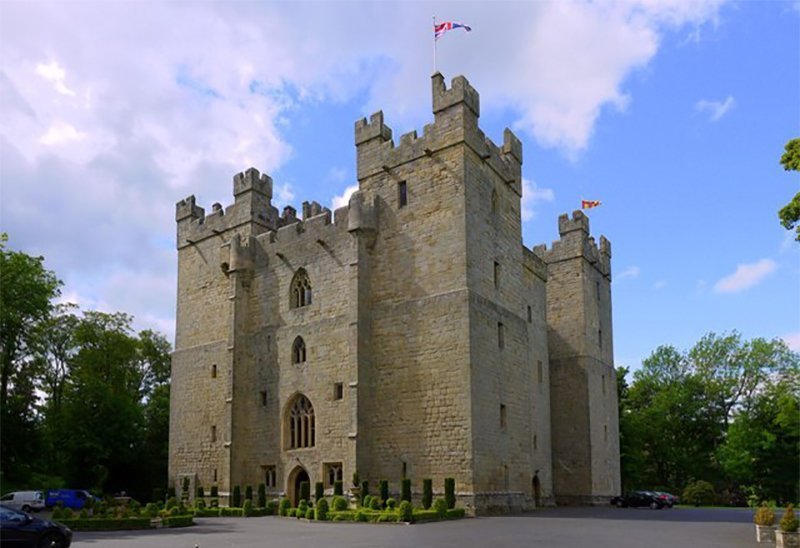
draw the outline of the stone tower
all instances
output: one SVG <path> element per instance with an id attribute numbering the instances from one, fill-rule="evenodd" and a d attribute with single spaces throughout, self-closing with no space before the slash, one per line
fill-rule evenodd
<path id="1" fill-rule="evenodd" d="M 601 504 L 620 491 L 620 467 L 617 390 L 613 356 L 611 301 L 611 244 L 601 235 L 599 248 L 590 234 L 588 217 L 576 210 L 571 217 L 563 214 L 558 221 L 560 238 L 548 251 L 541 245 L 533 250 L 547 262 L 547 321 L 551 380 L 553 464 L 554 489 L 557 503 L 576 504 Z"/>
<path id="2" fill-rule="evenodd" d="M 479 94 L 460 76 L 447 88 L 441 73 L 432 76 L 433 123 L 394 142 L 381 112 L 355 123 L 358 190 L 334 213 L 314 202 L 303 204 L 302 220 L 290 206 L 280 215 L 271 203 L 272 179 L 252 168 L 233 178 L 234 204 L 225 209 L 217 204 L 207 216 L 192 196 L 178 203 L 178 308 L 171 397 L 170 482 L 218 487 L 223 502 L 234 486 L 265 484 L 270 497 L 286 496 L 296 501 L 301 482 L 321 483 L 329 494 L 337 480 L 349 485 L 353 471 L 373 485 L 386 478 L 395 494 L 403 477 L 410 477 L 415 498 L 421 494 L 423 478 L 431 478 L 438 494 L 446 476 L 456 480 L 458 498 L 469 510 L 484 512 L 526 509 L 555 500 L 587 501 L 618 488 L 618 463 L 612 463 L 617 434 L 611 344 L 608 242 L 602 239 L 599 251 L 588 236 L 588 221 L 581 215 L 560 220 L 562 238 L 550 249 L 529 250 L 521 242 L 522 145 L 509 129 L 498 147 L 479 130 Z M 590 330 L 598 331 L 605 346 L 590 347 Z M 589 300 L 595 281 L 602 303 Z M 586 277 L 575 286 L 575 272 Z"/>

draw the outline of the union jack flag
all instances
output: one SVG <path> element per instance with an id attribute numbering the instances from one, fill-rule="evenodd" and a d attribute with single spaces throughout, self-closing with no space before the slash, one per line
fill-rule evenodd
<path id="1" fill-rule="evenodd" d="M 471 31 L 471 27 L 467 26 L 467 25 L 455 22 L 442 22 L 434 25 L 434 30 L 435 40 L 437 40 L 447 32 L 447 31 L 459 28 L 464 28 L 467 32 Z"/>
<path id="2" fill-rule="evenodd" d="M 581 203 L 581 208 L 584 209 L 590 209 L 601 205 L 601 202 L 598 200 L 582 200 Z"/>

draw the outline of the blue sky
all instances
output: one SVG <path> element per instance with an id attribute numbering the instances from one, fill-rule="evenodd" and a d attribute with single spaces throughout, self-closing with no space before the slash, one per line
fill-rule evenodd
<path id="1" fill-rule="evenodd" d="M 65 282 L 64 298 L 89 308 L 133 313 L 139 327 L 153 327 L 173 336 L 175 291 L 174 202 L 192 193 L 207 210 L 213 202 L 231 203 L 231 176 L 252 165 L 273 176 L 278 206 L 314 199 L 331 208 L 355 185 L 353 121 L 381 108 L 396 136 L 430 122 L 431 16 L 468 23 L 473 32 L 453 31 L 439 41 L 438 66 L 448 80 L 463 73 L 481 94 L 481 127 L 497 143 L 508 125 L 524 142 L 524 241 L 529 246 L 557 239 L 557 215 L 577 208 L 581 197 L 601 200 L 604 205 L 589 212 L 594 235 L 605 234 L 613 244 L 615 357 L 618 365 L 636 366 L 660 343 L 687 348 L 707 332 L 738 330 L 746 337 L 780 337 L 800 350 L 800 247 L 778 223 L 776 213 L 800 188 L 800 175 L 782 171 L 778 161 L 787 140 L 800 136 L 800 10 L 798 2 L 761 2 L 620 0 L 613 2 L 372 2 L 68 3 L 2 2 L 0 17 L 0 230 L 9 233 L 11 247 L 42 256 Z"/>

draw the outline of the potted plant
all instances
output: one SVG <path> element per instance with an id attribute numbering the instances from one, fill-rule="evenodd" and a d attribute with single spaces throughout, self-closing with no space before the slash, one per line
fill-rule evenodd
<path id="1" fill-rule="evenodd" d="M 800 547 L 800 535 L 798 529 L 799 522 L 794 512 L 793 505 L 789 504 L 786 509 L 783 515 L 778 529 L 775 534 L 776 548 L 796 548 Z"/>
<path id="2" fill-rule="evenodd" d="M 768 506 L 766 502 L 763 502 L 761 506 L 756 511 L 754 517 L 754 521 L 756 528 L 756 534 L 757 542 L 769 542 L 771 543 L 775 541 L 775 530 L 774 526 L 775 520 L 775 515 L 772 509 Z"/>

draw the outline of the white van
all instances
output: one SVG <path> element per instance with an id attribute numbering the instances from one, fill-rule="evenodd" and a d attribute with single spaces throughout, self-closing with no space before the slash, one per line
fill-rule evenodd
<path id="1" fill-rule="evenodd" d="M 45 500 L 42 491 L 20 491 L 9 493 L 0 497 L 0 504 L 27 512 L 37 512 L 45 508 Z"/>

